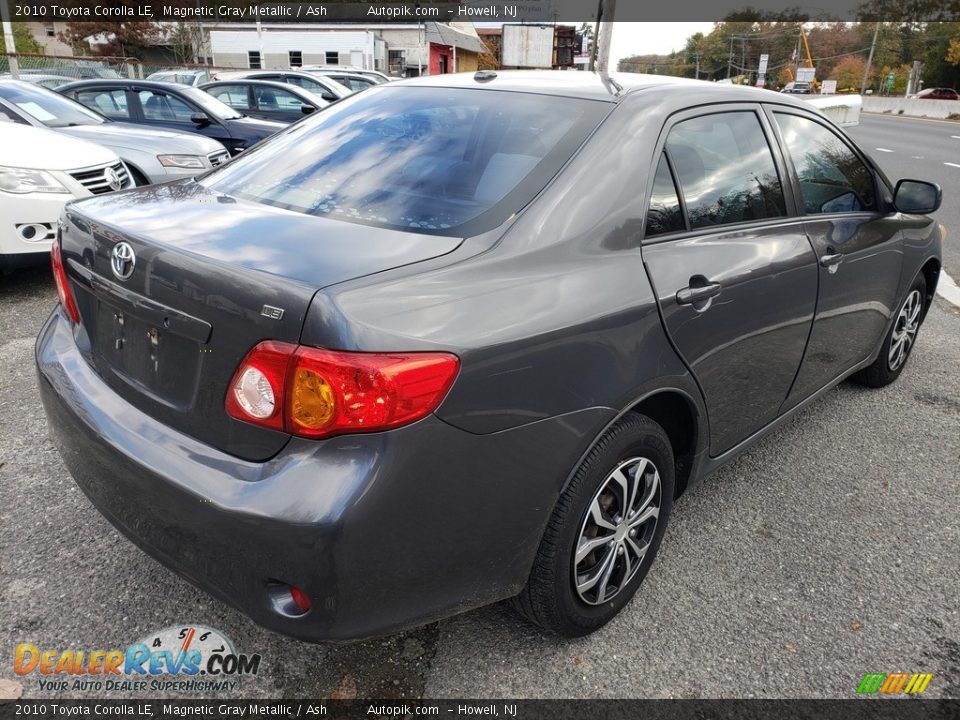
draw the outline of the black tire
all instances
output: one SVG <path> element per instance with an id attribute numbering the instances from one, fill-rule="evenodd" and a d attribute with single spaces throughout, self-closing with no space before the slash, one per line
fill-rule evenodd
<path id="1" fill-rule="evenodd" d="M 896 317 L 884 340 L 883 345 L 878 356 L 871 365 L 852 376 L 854 382 L 872 388 L 880 388 L 890 384 L 896 380 L 906 365 L 916 341 L 920 325 L 924 317 L 926 306 L 926 285 L 924 276 L 920 274 L 914 281 L 897 310 Z M 918 294 L 920 302 L 916 324 L 916 328 L 902 358 L 894 367 L 891 362 L 891 350 L 894 346 L 895 339 L 903 330 L 903 314 L 911 300 L 916 298 Z"/>
<path id="2" fill-rule="evenodd" d="M 659 425 L 645 416 L 628 412 L 604 434 L 577 469 L 569 485 L 560 496 L 546 528 L 526 586 L 512 603 L 524 617 L 548 632 L 570 638 L 584 636 L 600 628 L 618 614 L 634 595 L 653 563 L 672 509 L 674 490 L 674 457 L 668 437 Z M 611 473 L 625 463 L 637 462 L 634 466 L 623 465 L 629 473 L 632 466 L 634 477 L 643 476 L 652 495 L 655 483 L 648 467 L 633 458 L 644 458 L 654 466 L 659 476 L 659 496 L 653 499 L 659 504 L 659 513 L 650 529 L 647 524 L 639 526 L 639 544 L 648 543 L 640 562 L 631 564 L 628 577 L 623 552 L 630 558 L 638 558 L 626 544 L 630 539 L 615 540 L 596 553 L 621 553 L 610 560 L 613 575 L 620 573 L 623 586 L 603 595 L 604 590 L 592 590 L 599 596 L 588 602 L 575 586 L 575 577 L 590 578 L 590 572 L 578 577 L 574 569 L 575 550 L 590 521 L 587 516 L 593 505 L 605 500 L 604 488 L 611 488 Z M 628 531 L 630 511 L 613 517 L 619 519 L 618 532 Z M 618 495 L 607 508 L 620 512 Z M 582 563 L 591 563 L 593 555 L 587 555 Z M 628 503 L 629 508 L 638 508 L 642 506 Z"/>

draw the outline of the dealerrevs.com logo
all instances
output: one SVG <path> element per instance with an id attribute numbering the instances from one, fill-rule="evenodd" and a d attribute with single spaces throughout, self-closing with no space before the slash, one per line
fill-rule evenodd
<path id="1" fill-rule="evenodd" d="M 137 692 L 213 692 L 234 690 L 245 676 L 257 675 L 262 656 L 238 653 L 230 639 L 217 630 L 199 625 L 169 626 L 122 649 L 65 650 L 42 648 L 30 643 L 22 643 L 16 646 L 14 653 L 14 672 L 20 676 L 36 676 L 39 689 L 47 691 Z"/>

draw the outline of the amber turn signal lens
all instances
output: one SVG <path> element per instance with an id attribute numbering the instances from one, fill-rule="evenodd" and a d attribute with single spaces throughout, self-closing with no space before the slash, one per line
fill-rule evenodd
<path id="1" fill-rule="evenodd" d="M 331 421 L 336 410 L 336 403 L 333 389 L 323 377 L 310 369 L 298 368 L 295 373 L 292 385 L 291 400 L 292 419 L 302 429 L 319 430 L 327 426 Z"/>

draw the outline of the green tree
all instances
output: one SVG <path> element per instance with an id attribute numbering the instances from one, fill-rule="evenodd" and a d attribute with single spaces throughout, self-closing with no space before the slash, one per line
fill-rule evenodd
<path id="1" fill-rule="evenodd" d="M 884 66 L 879 74 L 878 91 L 883 94 L 898 95 L 905 95 L 908 79 L 912 68 L 910 64 L 904 64 L 896 67 Z M 891 89 L 887 90 L 887 77 L 891 72 L 894 76 L 894 82 Z"/>
<path id="2" fill-rule="evenodd" d="M 43 54 L 44 50 L 43 46 L 39 44 L 30 32 L 29 27 L 25 22 L 13 22 L 13 29 L 14 42 L 17 53 L 36 54 Z M 5 42 L 5 38 L 0 33 L 0 51 L 7 52 Z"/>
<path id="3" fill-rule="evenodd" d="M 862 79 L 865 66 L 865 61 L 861 58 L 857 56 L 847 56 L 837 63 L 829 77 L 837 82 L 837 90 L 840 91 L 852 89 L 859 90 Z"/>

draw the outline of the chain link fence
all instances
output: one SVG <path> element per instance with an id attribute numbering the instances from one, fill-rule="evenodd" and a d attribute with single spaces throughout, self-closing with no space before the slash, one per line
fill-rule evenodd
<path id="1" fill-rule="evenodd" d="M 16 59 L 17 73 L 22 79 L 36 81 L 43 75 L 41 83 L 49 87 L 80 79 L 117 78 L 145 79 L 155 72 L 174 69 L 205 70 L 212 75 L 218 70 L 238 69 L 202 64 L 176 64 L 146 63 L 136 58 L 97 56 L 64 56 L 0 53 L 0 79 L 11 79 L 13 75 L 11 65 L 11 58 Z"/>

